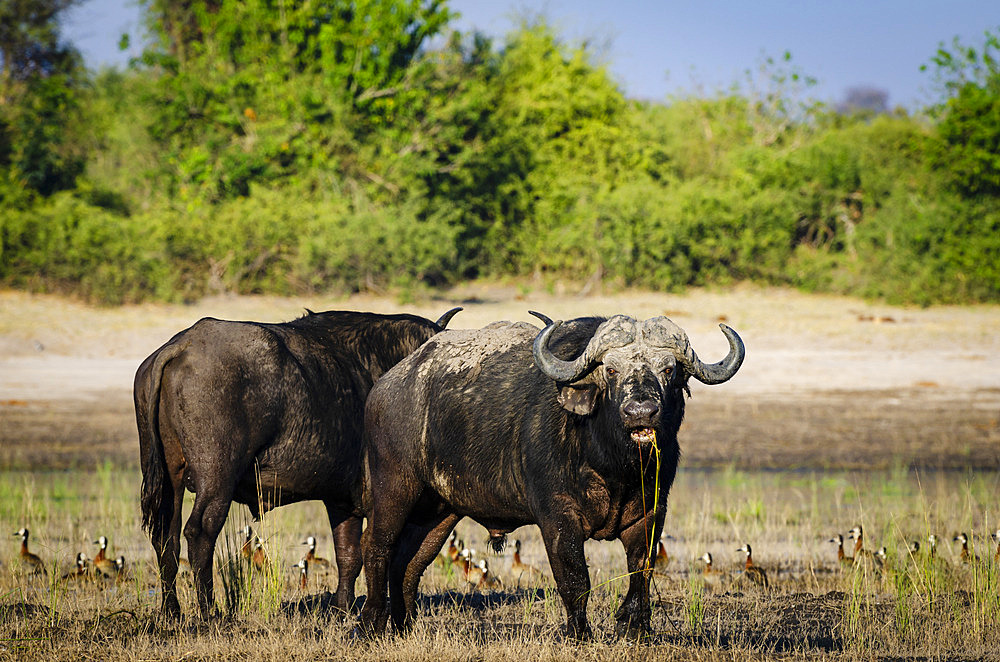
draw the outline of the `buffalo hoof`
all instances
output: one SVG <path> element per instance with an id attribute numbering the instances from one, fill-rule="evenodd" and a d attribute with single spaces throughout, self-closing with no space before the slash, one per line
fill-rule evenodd
<path id="1" fill-rule="evenodd" d="M 370 642 L 385 637 L 385 631 L 377 631 L 358 622 L 352 629 L 348 637 L 351 642 L 358 643 Z"/>
<path id="2" fill-rule="evenodd" d="M 351 632 L 350 637 L 353 640 L 362 641 L 366 640 L 370 641 L 384 636 L 386 632 L 386 621 L 377 618 L 374 622 L 364 618 L 359 618 Z"/>
<path id="3" fill-rule="evenodd" d="M 593 640 L 593 632 L 587 622 L 580 623 L 568 622 L 561 630 L 562 635 L 566 638 L 575 640 L 579 642 L 588 642 Z"/>
<path id="4" fill-rule="evenodd" d="M 635 641 L 639 641 L 650 636 L 652 632 L 648 623 L 639 623 L 627 621 L 618 621 L 615 630 L 616 634 L 619 638 L 631 640 Z"/>
<path id="5" fill-rule="evenodd" d="M 166 600 L 162 606 L 161 613 L 164 619 L 171 621 L 178 621 L 181 617 L 181 609 L 178 601 L 175 597 L 173 600 Z"/>

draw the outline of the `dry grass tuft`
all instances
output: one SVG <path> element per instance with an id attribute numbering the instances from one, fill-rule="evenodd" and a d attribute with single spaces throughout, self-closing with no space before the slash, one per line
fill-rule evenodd
<path id="1" fill-rule="evenodd" d="M 319 537 L 321 550 L 333 547 L 320 504 L 306 503 L 277 509 L 255 527 L 265 541 L 274 568 L 263 575 L 235 575 L 241 596 L 236 608 L 205 624 L 195 619 L 195 595 L 189 577 L 181 577 L 179 587 L 185 618 L 181 623 L 164 622 L 158 617 L 159 595 L 152 549 L 138 527 L 138 474 L 108 466 L 87 473 L 7 472 L 0 476 L 0 518 L 9 527 L 32 526 L 32 548 L 50 565 L 49 577 L 25 575 L 19 566 L 15 537 L 0 555 L 0 656 L 24 660 L 99 659 L 226 659 L 525 660 L 689 659 L 693 660 L 781 658 L 864 659 L 879 657 L 973 658 L 991 655 L 1000 643 L 1000 601 L 996 566 L 961 564 L 958 544 L 947 543 L 958 530 L 972 531 L 973 550 L 991 558 L 987 532 L 995 527 L 999 473 L 914 473 L 904 469 L 877 473 L 807 472 L 682 471 L 670 497 L 667 549 L 672 559 L 665 573 L 654 575 L 652 635 L 641 643 L 615 640 L 613 613 L 625 593 L 625 580 L 606 581 L 625 573 L 624 555 L 617 543 L 587 543 L 593 589 L 589 611 L 597 640 L 583 645 L 562 638 L 563 607 L 550 582 L 521 587 L 509 574 L 511 550 L 490 563 L 507 582 L 504 592 L 476 593 L 450 568 L 432 565 L 421 586 L 420 615 L 411 635 L 368 642 L 352 638 L 353 616 L 344 619 L 333 606 L 334 572 L 313 574 L 305 592 L 290 565 L 306 552 L 299 543 L 307 533 Z M 111 538 L 111 553 L 125 555 L 130 565 L 126 581 L 59 582 L 78 550 L 92 554 L 91 541 L 103 533 Z M 863 523 L 868 547 L 887 546 L 888 568 L 841 571 L 828 538 Z M 222 576 L 238 557 L 238 531 L 247 517 L 245 508 L 235 506 L 217 551 L 217 593 L 221 615 L 226 613 Z M 741 579 L 738 546 L 748 539 L 772 582 L 769 592 Z M 548 566 L 535 528 L 519 530 L 524 560 L 547 572 Z M 727 579 L 719 588 L 704 583 L 695 558 L 710 550 Z M 936 532 L 941 538 L 935 559 L 907 554 L 908 543 Z M 485 530 L 466 520 L 459 525 L 459 536 L 486 555 Z"/>

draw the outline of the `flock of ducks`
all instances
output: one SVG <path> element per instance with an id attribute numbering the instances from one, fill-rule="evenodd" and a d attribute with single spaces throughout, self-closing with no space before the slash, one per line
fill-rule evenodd
<path id="1" fill-rule="evenodd" d="M 761 567 L 754 564 L 752 556 L 752 546 L 746 543 L 735 551 L 746 553 L 746 559 L 742 572 L 737 578 L 743 581 L 748 581 L 765 590 L 769 588 L 769 583 L 766 571 Z M 729 573 L 714 567 L 712 554 L 706 551 L 698 560 L 704 563 L 702 578 L 708 586 L 719 587 L 730 579 Z"/>
<path id="2" fill-rule="evenodd" d="M 113 580 L 118 584 L 126 578 L 126 564 L 123 554 L 112 560 L 107 554 L 108 539 L 103 535 L 92 543 L 100 547 L 92 560 L 83 552 L 77 552 L 74 567 L 60 577 L 61 581 L 74 581 L 87 580 L 92 581 Z M 29 573 L 48 576 L 48 571 L 44 562 L 37 554 L 30 552 L 28 544 L 30 532 L 26 527 L 16 531 L 13 535 L 21 538 L 19 558 L 22 565 Z"/>
<path id="3" fill-rule="evenodd" d="M 486 558 L 476 559 L 476 551 L 465 546 L 464 541 L 459 539 L 457 531 L 453 531 L 446 546 L 435 562 L 448 572 L 462 577 L 473 590 L 503 591 L 504 583 L 490 568 Z M 122 581 L 126 576 L 126 563 L 123 554 L 112 560 L 107 554 L 108 540 L 103 534 L 94 543 L 99 549 L 92 560 L 83 552 L 77 553 L 74 567 L 60 577 L 62 581 Z M 866 568 L 881 572 L 891 564 L 886 547 L 873 551 L 866 548 L 862 525 L 857 525 L 848 532 L 848 538 L 854 541 L 853 554 L 848 556 L 844 546 L 844 536 L 839 534 L 829 539 L 828 543 L 836 543 L 837 563 L 842 568 Z M 262 571 L 271 564 L 262 542 L 249 525 L 240 530 L 244 537 L 239 554 L 254 570 Z M 316 555 L 316 538 L 310 535 L 300 543 L 308 547 L 307 552 L 292 568 L 298 571 L 300 589 L 307 589 L 309 573 L 317 568 L 323 572 L 329 571 L 332 565 L 329 561 Z M 512 581 L 517 585 L 535 585 L 548 579 L 538 568 L 524 562 L 521 557 L 521 540 L 515 540 L 510 572 Z M 766 570 L 754 563 L 751 545 L 746 543 L 735 551 L 747 554 L 742 570 L 736 578 L 766 590 L 770 586 Z M 31 574 L 48 575 L 46 565 L 40 557 L 29 550 L 29 529 L 23 528 L 13 534 L 21 538 L 19 558 L 23 568 Z M 730 573 L 714 567 L 712 553 L 706 552 L 697 560 L 704 564 L 700 577 L 710 586 L 719 587 L 731 579 Z M 924 553 L 931 560 L 937 560 L 938 535 L 930 534 L 927 539 L 927 549 L 923 552 L 919 541 L 910 542 L 907 555 L 915 560 Z M 984 561 L 969 548 L 969 537 L 965 532 L 954 535 L 953 542 L 962 544 L 959 559 L 962 564 L 975 564 Z M 651 571 L 663 575 L 670 560 L 661 538 L 658 544 Z M 1000 565 L 1000 528 L 990 536 L 998 544 L 992 560 Z M 185 559 L 180 559 L 180 571 L 190 573 L 190 566 Z"/>
<path id="4" fill-rule="evenodd" d="M 827 541 L 837 544 L 837 562 L 841 569 L 867 569 L 879 573 L 889 569 L 894 561 L 889 555 L 885 546 L 875 551 L 865 548 L 863 526 L 857 525 L 848 532 L 848 537 L 854 541 L 853 555 L 848 555 L 844 548 L 844 536 L 840 533 Z M 746 553 L 746 561 L 740 578 L 764 589 L 769 587 L 767 575 L 764 569 L 753 563 L 751 545 L 746 544 L 737 551 Z M 702 577 L 706 584 L 715 587 L 721 586 L 731 578 L 730 574 L 714 567 L 712 555 L 708 551 L 697 560 L 703 563 Z M 955 535 L 952 541 L 961 544 L 959 559 L 963 565 L 983 563 L 984 559 L 969 549 L 969 536 L 965 532 Z M 926 557 L 933 562 L 940 561 L 937 552 L 938 535 L 930 534 L 927 539 Z M 920 541 L 912 541 L 908 547 L 907 556 L 915 561 L 919 561 L 922 556 Z M 990 536 L 998 544 L 992 562 L 1000 566 L 1000 528 Z"/>
<path id="5" fill-rule="evenodd" d="M 465 547 L 464 541 L 458 539 L 458 533 L 453 531 L 448 541 L 448 547 L 435 559 L 438 566 L 448 571 L 460 575 L 474 590 L 503 591 L 503 581 L 490 569 L 488 561 L 484 558 L 476 559 L 476 550 Z M 316 555 L 316 539 L 309 535 L 301 544 L 309 547 L 307 553 L 296 563 L 290 567 L 299 571 L 299 587 L 303 590 L 307 589 L 309 573 L 316 567 L 325 572 L 332 568 L 329 561 Z M 517 576 L 517 583 L 536 583 L 544 579 L 543 573 L 536 568 L 523 562 L 520 555 L 521 544 L 520 540 L 515 540 L 515 548 L 511 569 L 512 574 Z M 248 526 L 243 530 L 246 537 L 242 550 L 244 557 L 248 559 L 255 568 L 260 569 L 267 563 L 266 556 L 261 559 L 250 555 L 250 549 L 261 549 L 259 540 L 255 537 Z"/>
<path id="6" fill-rule="evenodd" d="M 436 559 L 436 563 L 447 571 L 449 570 L 459 575 L 473 588 L 477 590 L 503 590 L 503 581 L 489 567 L 488 561 L 484 558 L 476 559 L 476 551 L 466 547 L 464 541 L 458 539 L 457 531 L 453 531 L 448 540 L 448 545 Z M 521 541 L 516 539 L 514 557 L 512 564 L 512 573 L 516 574 L 518 585 L 523 580 L 530 582 L 541 577 L 541 573 L 538 569 L 523 562 L 520 555 Z"/>
<path id="7" fill-rule="evenodd" d="M 892 564 L 885 546 L 873 552 L 864 547 L 864 537 L 863 528 L 859 525 L 850 530 L 848 536 L 855 541 L 853 556 L 848 556 L 844 550 L 844 537 L 840 535 L 830 539 L 829 543 L 837 543 L 837 558 L 841 567 L 857 567 L 863 564 L 880 571 Z M 961 544 L 959 559 L 962 564 L 974 564 L 982 562 L 983 558 L 971 551 L 969 547 L 969 536 L 963 532 L 954 536 L 952 541 Z M 927 545 L 926 554 L 928 559 L 937 560 L 937 547 L 939 539 L 937 535 L 931 533 L 927 539 Z M 915 560 L 922 555 L 920 541 L 913 541 L 908 546 L 907 555 Z M 990 536 L 998 545 L 993 557 L 994 563 L 1000 564 L 1000 528 Z"/>

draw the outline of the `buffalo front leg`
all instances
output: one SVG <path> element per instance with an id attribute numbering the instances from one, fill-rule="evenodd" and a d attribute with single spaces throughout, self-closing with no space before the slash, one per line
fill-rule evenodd
<path id="1" fill-rule="evenodd" d="M 590 587 L 590 581 L 584 553 L 584 537 L 581 523 L 577 517 L 565 514 L 556 519 L 551 519 L 539 524 L 555 582 L 567 613 L 566 634 L 577 639 L 590 639 L 592 635 L 586 613 Z"/>
<path id="2" fill-rule="evenodd" d="M 338 583 L 336 591 L 335 604 L 337 608 L 345 612 L 349 612 L 355 601 L 355 584 L 361 572 L 362 566 L 361 538 L 362 530 L 362 518 L 354 516 L 350 516 L 345 519 L 341 516 L 336 516 L 333 510 L 328 507 L 334 540 L 335 556 L 338 572 Z"/>
<path id="3" fill-rule="evenodd" d="M 655 549 L 655 541 L 659 539 L 663 518 L 661 514 L 654 526 L 652 517 L 642 519 L 623 531 L 619 537 L 623 544 L 626 555 L 629 578 L 629 587 L 625 598 L 615 615 L 617 621 L 616 632 L 619 636 L 639 637 L 649 633 L 651 612 L 649 588 L 652 562 L 651 548 Z"/>

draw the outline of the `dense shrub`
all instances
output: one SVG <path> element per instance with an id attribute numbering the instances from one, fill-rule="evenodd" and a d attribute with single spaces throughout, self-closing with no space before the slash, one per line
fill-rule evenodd
<path id="1" fill-rule="evenodd" d="M 7 207 L 0 220 L 0 278 L 13 286 L 45 291 L 73 293 L 95 301 L 122 303 L 151 298 L 174 298 L 177 284 L 172 274 L 172 265 L 165 259 L 155 233 L 151 233 L 142 218 L 122 216 L 84 202 L 70 192 L 60 192 L 22 209 Z"/>
<path id="2" fill-rule="evenodd" d="M 612 283 L 668 290 L 749 280 L 922 304 L 1000 300 L 1000 75 L 983 52 L 953 56 L 941 48 L 934 62 L 952 81 L 945 99 L 928 114 L 841 114 L 796 101 L 780 84 L 798 79 L 780 70 L 767 76 L 772 88 L 655 103 L 629 101 L 585 47 L 568 46 L 543 24 L 524 24 L 498 47 L 480 35 L 451 34 L 432 51 L 426 39 L 442 32 L 451 14 L 441 0 L 368 0 L 358 3 L 304 3 L 283 16 L 269 3 L 166 3 L 147 4 L 161 39 L 132 69 L 96 74 L 87 86 L 61 87 L 55 75 L 32 82 L 0 118 L 0 284 L 68 293 L 111 304 L 148 298 L 188 300 L 213 292 L 298 293 L 448 285 L 464 278 L 508 276 Z"/>

